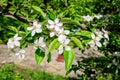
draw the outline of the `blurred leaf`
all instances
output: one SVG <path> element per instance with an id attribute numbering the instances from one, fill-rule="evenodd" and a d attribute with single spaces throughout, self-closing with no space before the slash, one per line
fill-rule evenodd
<path id="1" fill-rule="evenodd" d="M 55 39 L 51 42 L 49 46 L 48 53 L 55 49 L 59 47 L 60 43 L 59 43 L 57 38 Z"/>
<path id="2" fill-rule="evenodd" d="M 49 54 L 46 56 L 48 56 L 47 60 L 48 64 L 51 60 L 51 53 L 47 53 Z"/>
<path id="3" fill-rule="evenodd" d="M 83 50 L 84 49 L 82 45 L 82 42 L 78 39 L 75 37 L 71 37 L 71 39 L 79 48 Z"/>
<path id="4" fill-rule="evenodd" d="M 56 17 L 55 13 L 52 11 L 48 13 L 48 15 L 49 19 L 54 20 Z"/>
<path id="5" fill-rule="evenodd" d="M 46 17 L 46 15 L 40 7 L 36 6 L 32 6 L 32 8 L 36 11 L 44 18 Z"/>
<path id="6" fill-rule="evenodd" d="M 91 38 L 91 32 L 89 31 L 81 30 L 80 32 L 76 32 L 75 35 L 83 36 L 86 37 Z"/>
<path id="7" fill-rule="evenodd" d="M 65 66 L 66 72 L 68 72 L 71 66 L 74 59 L 74 50 L 72 48 L 70 51 L 64 50 L 64 54 L 63 52 L 65 62 Z"/>
<path id="8" fill-rule="evenodd" d="M 38 47 L 35 52 L 35 55 L 36 63 L 39 64 L 41 63 L 45 56 L 45 54 L 42 50 L 41 51 Z"/>

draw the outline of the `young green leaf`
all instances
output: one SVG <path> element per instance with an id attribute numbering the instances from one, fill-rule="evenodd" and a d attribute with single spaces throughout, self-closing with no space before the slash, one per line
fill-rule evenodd
<path id="1" fill-rule="evenodd" d="M 41 63 L 45 56 L 45 52 L 44 52 L 38 48 L 37 48 L 35 52 L 35 55 L 36 63 L 39 64 Z"/>
<path id="2" fill-rule="evenodd" d="M 32 6 L 32 8 L 36 11 L 44 18 L 46 17 L 46 15 L 40 7 L 36 6 Z"/>
<path id="3" fill-rule="evenodd" d="M 49 19 L 54 20 L 56 17 L 55 13 L 53 12 L 49 12 L 48 15 Z"/>
<path id="4" fill-rule="evenodd" d="M 76 32 L 75 35 L 83 36 L 86 37 L 91 38 L 91 32 L 89 31 L 81 30 L 80 32 Z"/>
<path id="5" fill-rule="evenodd" d="M 55 39 L 51 42 L 49 46 L 48 53 L 59 47 L 60 43 L 59 43 L 57 38 Z"/>
<path id="6" fill-rule="evenodd" d="M 72 48 L 70 51 L 64 50 L 64 54 L 63 52 L 65 63 L 65 68 L 67 72 L 68 72 L 71 66 L 74 59 L 74 50 Z"/>
<path id="7" fill-rule="evenodd" d="M 83 50 L 83 46 L 81 41 L 75 37 L 71 37 L 71 39 L 79 48 Z"/>

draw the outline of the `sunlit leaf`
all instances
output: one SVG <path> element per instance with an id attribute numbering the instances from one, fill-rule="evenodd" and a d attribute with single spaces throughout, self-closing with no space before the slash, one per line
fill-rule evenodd
<path id="1" fill-rule="evenodd" d="M 72 63 L 74 59 L 74 50 L 72 48 L 70 51 L 64 50 L 64 54 L 63 52 L 65 63 L 65 68 L 67 72 L 68 72 L 71 67 Z"/>

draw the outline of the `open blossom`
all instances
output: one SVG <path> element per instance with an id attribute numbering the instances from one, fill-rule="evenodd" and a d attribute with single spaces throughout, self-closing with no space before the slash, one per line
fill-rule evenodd
<path id="1" fill-rule="evenodd" d="M 99 47 L 103 46 L 102 45 L 100 42 L 101 38 L 99 36 L 95 36 L 95 34 L 93 32 L 91 35 L 92 39 L 88 44 L 92 47 L 98 46 Z"/>
<path id="2" fill-rule="evenodd" d="M 88 21 L 88 22 L 93 20 L 95 18 L 92 16 L 86 15 L 88 16 L 83 16 L 81 17 L 85 20 L 83 21 Z"/>
<path id="3" fill-rule="evenodd" d="M 59 53 L 62 54 L 64 49 L 66 50 L 70 50 L 71 49 L 69 45 L 68 47 L 68 45 L 70 41 L 71 40 L 67 39 L 68 38 L 64 35 L 60 35 L 58 38 L 58 40 L 61 44 L 58 49 Z"/>
<path id="4" fill-rule="evenodd" d="M 20 46 L 20 42 L 18 41 L 22 39 L 22 37 L 18 37 L 18 33 L 17 35 L 16 33 L 14 37 L 9 39 L 7 43 L 8 48 L 13 48 L 17 46 L 17 47 Z"/>
<path id="5" fill-rule="evenodd" d="M 95 15 L 94 17 L 98 19 L 99 19 L 104 16 L 101 15 Z"/>
<path id="6" fill-rule="evenodd" d="M 41 33 L 42 32 L 41 25 L 42 24 L 39 24 L 37 20 L 34 20 L 33 22 L 33 26 L 27 28 L 27 30 L 28 30 L 32 31 L 31 35 L 34 36 L 36 32 L 37 33 Z"/>
<path id="7" fill-rule="evenodd" d="M 68 30 L 64 30 L 63 28 L 58 32 L 58 35 L 64 34 L 62 35 L 67 35 L 71 32 Z"/>
<path id="8" fill-rule="evenodd" d="M 37 47 L 39 47 L 43 49 L 45 49 L 46 45 L 44 41 L 44 39 L 45 38 L 41 37 L 39 39 L 34 42 L 34 46 L 35 44 L 34 48 L 37 49 Z"/>
<path id="9" fill-rule="evenodd" d="M 51 32 L 50 33 L 50 37 L 53 37 L 54 36 L 61 30 L 63 23 L 60 23 L 58 18 L 57 17 L 54 21 L 50 20 L 48 20 L 49 25 L 47 25 L 47 27 Z"/>
<path id="10" fill-rule="evenodd" d="M 57 17 L 54 21 L 50 20 L 48 20 L 49 25 L 47 25 L 47 28 L 51 30 L 54 29 L 55 31 L 59 31 L 61 28 L 63 24 L 64 23 L 60 23 L 58 18 Z"/>
<path id="11" fill-rule="evenodd" d="M 25 55 L 25 50 L 21 49 L 22 50 L 18 50 L 20 51 L 16 53 L 16 57 L 17 55 L 20 60 L 21 60 L 25 58 L 25 57 L 24 53 Z"/>

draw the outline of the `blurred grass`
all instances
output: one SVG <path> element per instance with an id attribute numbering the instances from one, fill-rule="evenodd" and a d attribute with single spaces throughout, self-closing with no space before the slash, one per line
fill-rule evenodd
<path id="1" fill-rule="evenodd" d="M 1 66 L 0 69 L 0 80 L 70 80 L 66 77 L 65 77 L 58 75 L 54 75 L 50 73 L 47 73 L 43 71 L 37 70 L 32 70 L 20 68 L 18 65 L 12 64 L 5 64 Z"/>

